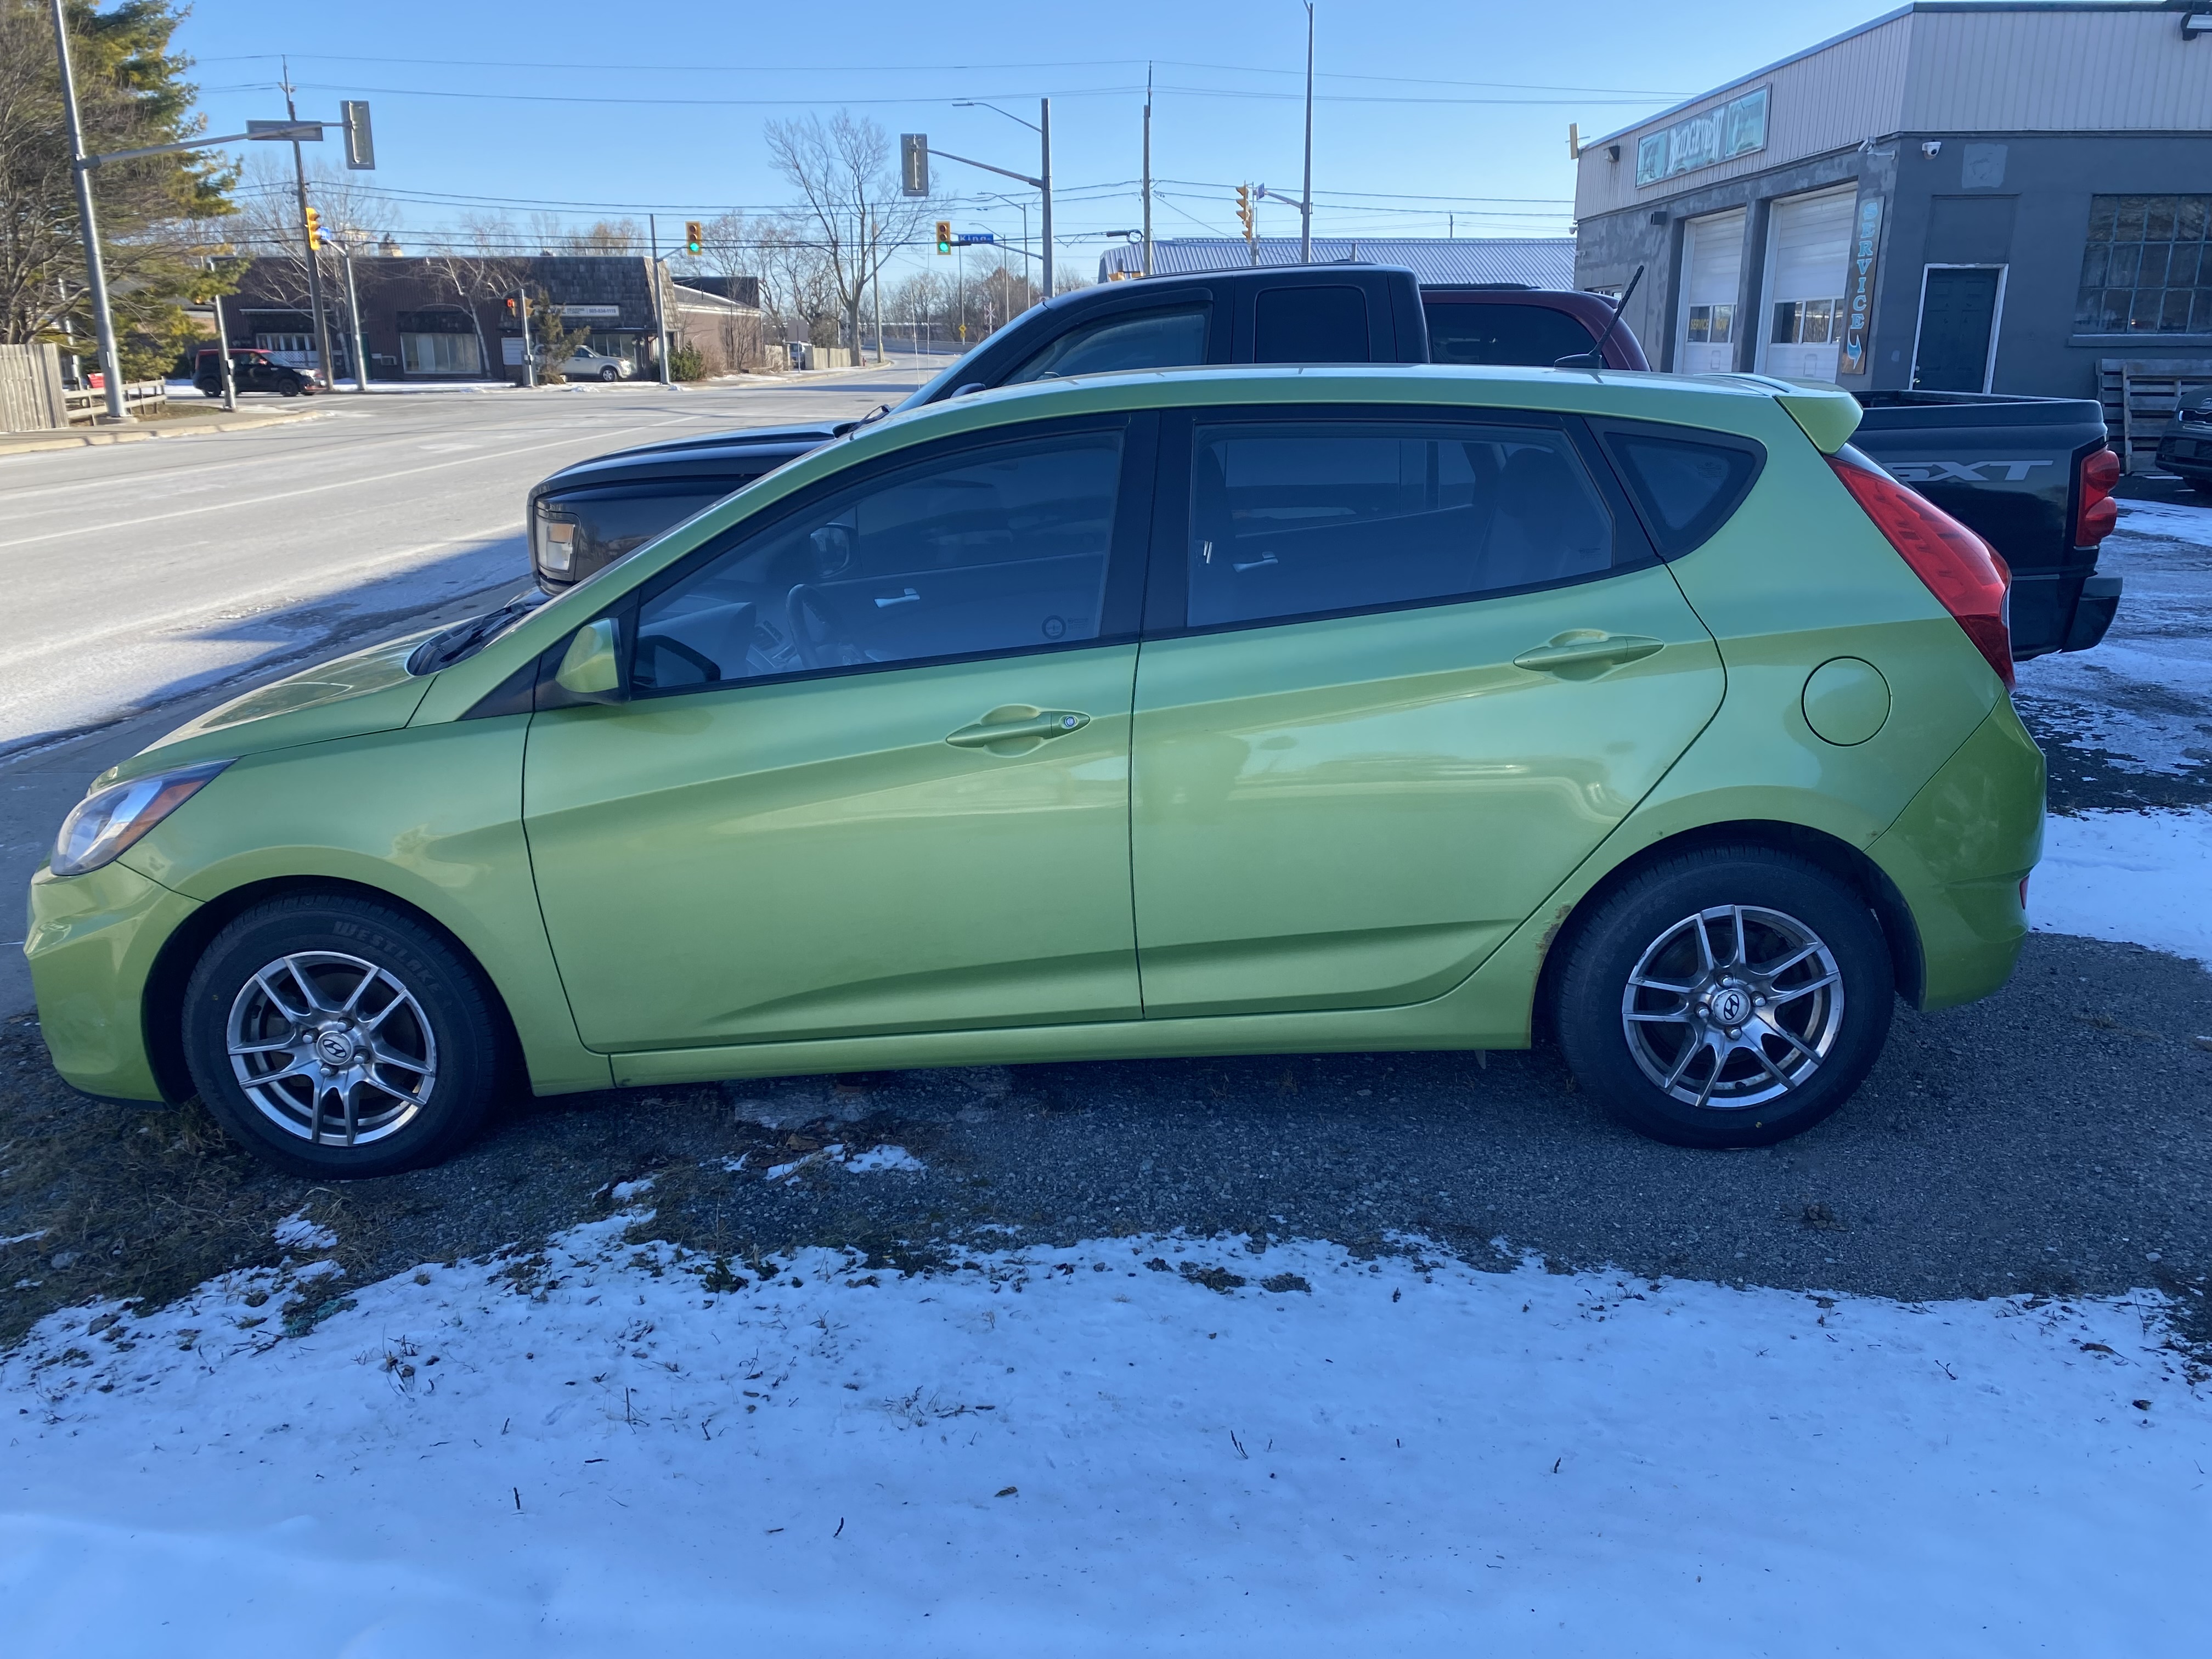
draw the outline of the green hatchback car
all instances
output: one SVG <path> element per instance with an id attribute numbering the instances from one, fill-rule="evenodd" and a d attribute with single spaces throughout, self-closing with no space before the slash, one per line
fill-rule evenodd
<path id="1" fill-rule="evenodd" d="M 1931 1010 L 1990 994 L 2014 965 L 2042 825 L 2043 759 L 2011 708 L 2004 568 L 1984 543 L 1847 447 L 1858 406 L 1844 393 L 1755 378 L 1443 368 L 1231 368 L 1058 380 L 969 397 L 866 426 L 735 493 L 559 597 L 352 655 L 219 708 L 97 780 L 33 884 L 27 954 L 55 1065 L 80 1090 L 135 1101 L 199 1096 L 236 1137 L 285 1168 L 328 1176 L 379 1175 L 450 1152 L 515 1083 L 543 1093 L 776 1074 L 1135 1056 L 1522 1047 L 1548 1027 L 1585 1088 L 1638 1131 L 1694 1146 L 1766 1144 L 1815 1124 L 1854 1091 L 1883 1044 L 1895 995 Z"/>

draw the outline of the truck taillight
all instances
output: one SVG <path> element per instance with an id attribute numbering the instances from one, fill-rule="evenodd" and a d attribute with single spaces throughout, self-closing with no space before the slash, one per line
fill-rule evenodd
<path id="1" fill-rule="evenodd" d="M 2009 572 L 2001 557 L 1978 535 L 1883 471 L 1847 454 L 1827 458 L 1837 476 L 1886 538 L 1955 620 L 2009 690 L 2016 683 L 2008 631 Z"/>
<path id="2" fill-rule="evenodd" d="M 2118 507 L 2112 493 L 2121 475 L 2120 458 L 2110 449 L 2100 449 L 2083 458 L 2079 465 L 2076 489 L 2077 505 L 2074 543 L 2078 547 L 2094 547 L 2115 528 Z"/>

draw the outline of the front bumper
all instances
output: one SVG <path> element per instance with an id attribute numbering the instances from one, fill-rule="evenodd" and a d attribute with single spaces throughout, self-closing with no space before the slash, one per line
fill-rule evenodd
<path id="1" fill-rule="evenodd" d="M 1920 1008 L 1931 1011 L 1976 1000 L 1996 991 L 2008 981 L 2029 930 L 2024 884 L 2041 854 L 2045 795 L 2045 758 L 2007 699 L 2001 702 L 1867 850 L 1894 884 L 1910 912 L 1918 937 L 1921 962 Z"/>
<path id="2" fill-rule="evenodd" d="M 148 1049 L 144 1011 L 145 990 L 161 947 L 198 905 L 117 862 L 83 875 L 60 878 L 42 867 L 30 884 L 28 929 L 25 945 L 43 1035 L 58 1073 L 72 1085 L 89 1094 L 119 1099 L 155 1101 L 162 1097 Z"/>

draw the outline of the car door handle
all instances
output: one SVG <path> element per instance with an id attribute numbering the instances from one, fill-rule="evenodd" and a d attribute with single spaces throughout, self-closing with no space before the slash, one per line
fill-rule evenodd
<path id="1" fill-rule="evenodd" d="M 991 749 L 999 752 L 1021 752 L 1047 740 L 1067 735 L 1089 725 L 1091 717 L 1081 712 L 1016 705 L 992 710 L 980 720 L 949 733 L 943 741 L 957 747 Z"/>
<path id="2" fill-rule="evenodd" d="M 1613 635 L 1599 630 L 1577 629 L 1558 634 L 1551 641 L 1515 657 L 1514 665 L 1534 672 L 1555 672 L 1578 668 L 1622 664 L 1642 659 L 1663 649 L 1664 641 L 1647 636 Z"/>

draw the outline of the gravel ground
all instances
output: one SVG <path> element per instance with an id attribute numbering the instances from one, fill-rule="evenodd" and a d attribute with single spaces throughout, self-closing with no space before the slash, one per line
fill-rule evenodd
<path id="1" fill-rule="evenodd" d="M 882 1267 L 925 1267 L 955 1242 L 1062 1243 L 1139 1231 L 1330 1240 L 1369 1251 L 1414 1234 L 1480 1263 L 1534 1251 L 1561 1269 L 1610 1264 L 1644 1273 L 1917 1299 L 2019 1292 L 2109 1294 L 2153 1285 L 2176 1297 L 2192 1340 L 2212 1345 L 2203 1293 L 2212 1260 L 2212 977 L 2193 963 L 2135 947 L 2039 934 L 2010 988 L 1982 1005 L 1929 1017 L 1901 1010 L 1887 1054 L 1862 1093 L 1830 1122 L 1777 1149 L 1715 1155 L 1658 1146 L 1615 1127 L 1574 1090 L 1556 1054 L 1368 1055 L 975 1068 L 603 1093 L 521 1103 L 478 1145 L 442 1168 L 333 1189 L 269 1173 L 229 1148 L 198 1107 L 144 1112 L 77 1097 L 56 1080 L 27 1021 L 0 1031 L 0 1070 L 17 1079 L 0 1178 L 0 1238 L 46 1230 L 0 1249 L 0 1340 L 13 1340 L 44 1311 L 102 1294 L 167 1298 L 226 1267 L 280 1262 L 271 1229 L 299 1211 L 336 1231 L 347 1283 L 510 1246 L 526 1255 L 552 1231 L 610 1212 L 615 1184 L 652 1176 L 658 1212 L 645 1233 L 751 1263 L 800 1245 L 857 1245 Z M 889 1144 L 923 1161 L 925 1171 L 846 1170 L 841 1158 Z"/>

